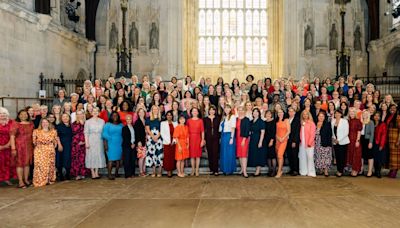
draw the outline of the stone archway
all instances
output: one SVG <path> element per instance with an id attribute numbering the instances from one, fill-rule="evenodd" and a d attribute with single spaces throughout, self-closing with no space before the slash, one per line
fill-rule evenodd
<path id="1" fill-rule="evenodd" d="M 387 57 L 386 62 L 386 69 L 389 76 L 400 76 L 400 47 L 396 47 L 390 51 Z"/>
<path id="2" fill-rule="evenodd" d="M 77 78 L 75 79 L 79 80 L 83 80 L 81 81 L 88 79 L 89 79 L 87 72 L 83 69 L 80 69 L 79 73 L 77 74 Z"/>

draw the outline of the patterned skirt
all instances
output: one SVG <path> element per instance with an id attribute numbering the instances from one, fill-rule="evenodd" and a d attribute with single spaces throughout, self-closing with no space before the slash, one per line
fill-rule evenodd
<path id="1" fill-rule="evenodd" d="M 399 130 L 398 128 L 389 128 L 388 131 L 388 140 L 390 157 L 389 158 L 389 168 L 392 169 L 400 169 L 400 147 L 395 144 L 398 142 L 398 138 Z"/>
<path id="2" fill-rule="evenodd" d="M 147 167 L 158 167 L 163 166 L 163 146 L 161 138 L 161 136 L 156 142 L 152 140 L 152 139 L 149 135 L 147 136 L 146 145 L 147 152 L 146 156 L 146 160 L 145 162 Z M 151 130 L 154 135 L 156 135 L 160 132 L 154 128 L 153 130 Z"/>
<path id="3" fill-rule="evenodd" d="M 314 156 L 315 160 L 315 165 L 316 169 L 320 170 L 325 169 L 329 169 L 331 165 L 332 161 L 332 147 L 325 147 L 321 146 L 321 137 L 319 133 L 319 131 L 318 129 L 316 133 L 315 150 Z"/>

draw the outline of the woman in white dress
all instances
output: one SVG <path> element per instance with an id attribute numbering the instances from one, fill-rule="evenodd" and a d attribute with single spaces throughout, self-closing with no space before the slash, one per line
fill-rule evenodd
<path id="1" fill-rule="evenodd" d="M 92 179 L 99 179 L 100 177 L 98 173 L 99 168 L 103 168 L 106 167 L 106 162 L 104 152 L 104 148 L 102 136 L 102 132 L 104 124 L 104 120 L 98 118 L 99 112 L 99 108 L 95 107 L 93 110 L 92 115 L 94 116 L 85 122 L 84 132 L 85 136 L 86 153 L 85 162 L 85 166 L 91 170 Z"/>

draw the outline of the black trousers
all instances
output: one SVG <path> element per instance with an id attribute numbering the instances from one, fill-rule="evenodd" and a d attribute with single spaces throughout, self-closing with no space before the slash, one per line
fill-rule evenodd
<path id="1" fill-rule="evenodd" d="M 299 172 L 299 159 L 298 155 L 299 151 L 299 144 L 296 143 L 296 147 L 294 148 L 293 149 L 291 143 L 288 143 L 286 148 L 286 152 L 289 163 L 290 171 L 293 172 Z"/>
<path id="2" fill-rule="evenodd" d="M 136 161 L 137 159 L 136 150 L 129 147 L 123 147 L 123 161 L 125 177 L 127 178 L 135 175 Z"/>
<path id="3" fill-rule="evenodd" d="M 337 171 L 341 173 L 345 172 L 344 171 L 344 168 L 346 164 L 347 146 L 348 145 L 335 145 L 334 148 L 336 156 Z"/>
<path id="4" fill-rule="evenodd" d="M 206 142 L 211 142 L 206 144 L 206 147 L 208 155 L 209 168 L 212 173 L 218 173 L 219 169 L 219 145 L 218 140 L 210 141 L 212 140 Z"/>
<path id="5" fill-rule="evenodd" d="M 383 150 L 379 150 L 379 144 L 378 146 L 375 142 L 374 144 L 373 149 L 374 160 L 374 164 L 375 172 L 380 171 L 384 162 L 384 154 L 385 152 L 383 147 Z"/>
<path id="6" fill-rule="evenodd" d="M 359 141 L 361 141 L 362 151 L 362 157 L 364 160 L 373 159 L 374 157 L 373 148 L 369 149 L 368 147 L 369 141 L 369 139 L 367 139 L 363 136 L 361 136 L 361 140 Z"/>

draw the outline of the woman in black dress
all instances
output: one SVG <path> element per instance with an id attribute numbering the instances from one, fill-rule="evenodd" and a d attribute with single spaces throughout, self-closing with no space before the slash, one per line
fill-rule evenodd
<path id="1" fill-rule="evenodd" d="M 250 141 L 249 146 L 248 163 L 248 167 L 256 167 L 256 170 L 253 176 L 258 177 L 256 176 L 260 176 L 261 168 L 261 167 L 266 165 L 266 151 L 263 147 L 264 136 L 265 132 L 265 123 L 261 118 L 261 113 L 259 109 L 255 108 L 253 111 L 253 119 L 251 123 L 250 130 Z"/>
<path id="2" fill-rule="evenodd" d="M 135 136 L 135 142 L 137 155 L 139 170 L 140 176 L 145 176 L 146 174 L 145 162 L 146 154 L 146 140 L 145 123 L 146 113 L 144 109 L 140 107 L 137 111 L 138 118 L 133 127 L 134 128 Z"/>
<path id="3" fill-rule="evenodd" d="M 70 180 L 71 159 L 72 141 L 72 136 L 73 138 L 72 132 L 70 116 L 67 114 L 62 114 L 61 119 L 61 123 L 57 125 L 56 126 L 58 136 L 62 146 L 61 150 L 57 150 L 56 155 L 56 162 L 57 174 L 61 182 L 65 179 Z M 65 170 L 65 175 L 64 177 L 63 171 L 63 167 Z"/>
<path id="4" fill-rule="evenodd" d="M 135 131 L 133 126 L 132 125 L 132 115 L 128 114 L 127 116 L 126 114 L 126 124 L 127 125 L 122 128 L 122 136 L 123 142 L 122 140 L 123 159 L 125 178 L 132 178 L 135 176 L 135 172 L 136 154 L 134 148 L 135 150 Z"/>
<path id="5" fill-rule="evenodd" d="M 276 127 L 276 123 L 274 119 L 273 118 L 273 113 L 269 110 L 265 112 L 265 134 L 264 138 L 265 148 L 267 155 L 268 172 L 268 176 L 272 177 L 276 175 L 276 168 L 277 162 L 276 158 L 277 158 L 275 150 L 275 145 Z"/>
<path id="6" fill-rule="evenodd" d="M 218 174 L 219 148 L 219 140 L 220 136 L 219 129 L 220 120 L 218 116 L 216 114 L 216 107 L 213 105 L 211 105 L 208 112 L 208 116 L 202 120 L 204 123 L 206 147 L 208 154 L 209 166 L 211 173 L 217 176 Z"/>

